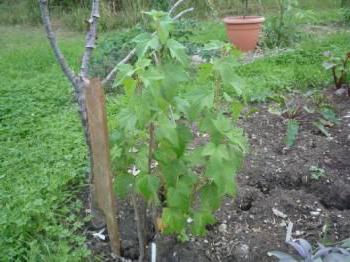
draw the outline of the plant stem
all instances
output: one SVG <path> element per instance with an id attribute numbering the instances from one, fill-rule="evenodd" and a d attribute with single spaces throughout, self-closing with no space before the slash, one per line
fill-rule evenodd
<path id="1" fill-rule="evenodd" d="M 250 0 L 242 0 L 242 3 L 244 7 L 243 18 L 245 19 L 248 14 L 248 1 Z"/>
<path id="2" fill-rule="evenodd" d="M 155 141 L 155 127 L 153 122 L 151 122 L 149 126 L 149 146 L 148 163 L 148 168 L 149 174 L 152 174 L 152 164 L 154 151 L 156 146 Z"/>
<path id="3" fill-rule="evenodd" d="M 136 193 L 132 193 L 131 196 L 134 209 L 136 225 L 137 229 L 138 240 L 139 244 L 139 257 L 138 261 L 141 262 L 143 262 L 145 254 L 145 244 L 144 231 L 142 225 L 141 217 L 139 213 L 137 201 L 135 194 Z"/>

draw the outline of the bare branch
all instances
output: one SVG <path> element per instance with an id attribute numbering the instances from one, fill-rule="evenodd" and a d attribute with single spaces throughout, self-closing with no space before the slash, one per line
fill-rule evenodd
<path id="1" fill-rule="evenodd" d="M 178 1 L 173 5 L 169 11 L 169 15 L 170 17 L 174 10 L 186 0 L 180 0 Z"/>
<path id="2" fill-rule="evenodd" d="M 181 12 L 173 18 L 173 20 L 177 20 L 186 14 L 193 11 L 194 10 L 193 6 L 192 8 L 187 9 Z"/>
<path id="3" fill-rule="evenodd" d="M 105 85 L 112 80 L 116 73 L 117 73 L 118 69 L 119 66 L 126 63 L 133 57 L 136 52 L 136 48 L 134 48 L 126 57 L 117 64 L 107 76 L 102 82 L 103 87 Z"/>
<path id="4" fill-rule="evenodd" d="M 62 70 L 68 79 L 77 90 L 77 87 L 76 76 L 73 71 L 69 66 L 66 60 L 57 43 L 57 41 L 54 33 L 52 27 L 50 19 L 49 11 L 48 6 L 48 0 L 39 0 L 40 9 L 43 23 L 44 25 L 47 37 L 54 52 L 56 59 L 60 66 Z"/>
<path id="5" fill-rule="evenodd" d="M 97 28 L 98 20 L 100 16 L 99 11 L 99 0 L 93 0 L 92 3 L 92 8 L 91 15 L 88 21 L 86 21 L 90 24 L 89 30 L 86 36 L 86 40 L 85 51 L 83 55 L 80 72 L 80 77 L 85 78 L 89 77 L 88 76 L 89 63 L 91 58 L 92 53 L 95 47 L 96 38 L 97 32 Z"/>

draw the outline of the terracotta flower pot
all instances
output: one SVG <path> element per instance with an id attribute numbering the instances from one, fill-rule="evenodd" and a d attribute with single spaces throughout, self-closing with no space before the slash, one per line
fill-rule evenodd
<path id="1" fill-rule="evenodd" d="M 245 16 L 247 17 L 239 16 L 234 17 L 225 17 L 224 21 L 226 25 L 227 31 L 228 36 L 232 44 L 242 51 L 244 52 L 253 51 L 256 47 L 259 39 L 259 35 L 262 27 L 262 23 L 265 21 L 265 17 L 255 16 Z"/>

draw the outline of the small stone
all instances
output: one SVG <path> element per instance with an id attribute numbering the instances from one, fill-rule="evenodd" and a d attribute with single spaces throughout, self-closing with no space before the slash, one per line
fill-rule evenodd
<path id="1" fill-rule="evenodd" d="M 206 239 L 204 239 L 204 243 L 206 243 L 206 244 L 210 242 Z"/>
<path id="2" fill-rule="evenodd" d="M 309 213 L 313 216 L 319 216 L 320 214 L 320 212 L 316 211 L 312 211 Z"/>
<path id="3" fill-rule="evenodd" d="M 205 61 L 201 56 L 197 55 L 193 55 L 191 59 L 192 59 L 192 63 L 196 65 L 203 64 L 201 63 L 205 63 Z"/>
<path id="4" fill-rule="evenodd" d="M 275 208 L 272 208 L 272 211 L 275 216 L 279 217 L 284 219 L 287 218 L 287 215 Z"/>
<path id="5" fill-rule="evenodd" d="M 296 236 L 300 236 L 304 234 L 304 231 L 300 231 L 298 229 L 295 233 Z"/>
<path id="6" fill-rule="evenodd" d="M 334 94 L 338 96 L 342 96 L 346 94 L 347 94 L 348 91 L 347 88 L 341 88 L 337 90 L 336 90 Z"/>
<path id="7" fill-rule="evenodd" d="M 220 231 L 218 232 L 225 233 L 227 230 L 227 225 L 225 224 L 221 224 L 218 229 Z"/>
<path id="8" fill-rule="evenodd" d="M 242 261 L 244 258 L 244 262 L 245 261 L 249 259 L 249 254 L 250 250 L 249 246 L 245 244 L 242 244 L 240 245 L 235 248 L 235 256 L 236 256 L 240 258 L 239 261 Z"/>

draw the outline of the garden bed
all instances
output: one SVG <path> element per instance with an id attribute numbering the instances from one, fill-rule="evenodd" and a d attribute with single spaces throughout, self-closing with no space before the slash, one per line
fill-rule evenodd
<path id="1" fill-rule="evenodd" d="M 328 91 L 328 95 L 341 120 L 339 124 L 329 129 L 332 138 L 327 138 L 318 131 L 313 125 L 306 121 L 301 124 L 296 146 L 286 150 L 284 140 L 286 129 L 286 119 L 269 113 L 268 105 L 258 106 L 258 111 L 240 121 L 240 125 L 246 130 L 251 147 L 243 168 L 238 177 L 238 190 L 236 199 L 226 199 L 216 215 L 217 223 L 209 228 L 206 238 L 190 238 L 189 242 L 181 244 L 168 237 L 158 241 L 159 261 L 274 261 L 266 255 L 268 251 L 277 250 L 287 250 L 284 242 L 286 235 L 286 227 L 290 221 L 294 223 L 292 238 L 305 238 L 314 244 L 318 242 L 331 243 L 348 238 L 350 234 L 350 104 L 348 97 L 342 97 L 334 96 L 332 91 Z M 120 216 L 123 245 L 123 255 L 136 260 L 138 251 L 136 228 L 133 218 L 133 211 L 127 207 L 127 203 L 121 203 L 123 212 Z M 97 256 L 103 256 L 105 261 L 111 260 L 108 242 L 91 237 L 92 230 L 89 234 L 89 245 Z M 324 174 L 318 177 L 313 175 L 312 167 L 316 167 Z M 311 113 L 308 117 L 312 118 Z"/>

